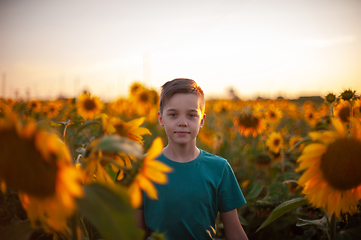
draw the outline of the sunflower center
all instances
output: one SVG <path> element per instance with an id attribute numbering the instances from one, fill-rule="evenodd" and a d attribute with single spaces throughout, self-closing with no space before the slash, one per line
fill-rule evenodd
<path id="1" fill-rule="evenodd" d="M 34 138 L 30 139 L 24 139 L 19 137 L 15 129 L 8 129 L 0 132 L 0 151 L 1 155 L 0 162 L 0 177 L 6 182 L 8 186 L 18 190 L 23 191 L 31 195 L 39 197 L 46 197 L 54 194 L 55 191 L 56 179 L 58 168 L 55 161 L 49 161 L 45 160 L 35 147 Z"/>
<path id="2" fill-rule="evenodd" d="M 250 115 L 243 115 L 245 116 L 240 116 L 239 119 L 239 124 L 244 126 L 246 128 L 255 128 L 257 127 L 259 123 L 259 119 L 257 117 Z"/>
<path id="3" fill-rule="evenodd" d="M 279 146 L 280 142 L 280 139 L 274 139 L 273 144 L 275 146 Z"/>
<path id="4" fill-rule="evenodd" d="M 128 137 L 129 133 L 128 134 L 128 129 L 125 128 L 123 124 L 118 124 L 120 125 L 116 125 L 114 126 L 118 135 L 125 137 Z"/>
<path id="5" fill-rule="evenodd" d="M 94 101 L 90 99 L 86 99 L 88 100 L 85 100 L 83 107 L 84 105 L 84 107 L 87 111 L 91 111 L 95 109 L 96 107 L 96 105 Z"/>
<path id="6" fill-rule="evenodd" d="M 141 102 L 147 103 L 149 101 L 149 97 L 147 93 L 145 92 L 144 92 L 140 94 L 140 98 Z"/>
<path id="7" fill-rule="evenodd" d="M 326 181 L 334 188 L 340 190 L 348 190 L 358 186 L 361 184 L 361 141 L 354 138 L 342 138 L 337 140 L 333 143 L 329 145 L 326 152 L 322 155 L 321 162 L 321 170 Z"/>
<path id="8" fill-rule="evenodd" d="M 350 107 L 346 106 L 347 107 L 342 107 L 339 112 L 339 116 L 342 122 L 349 122 L 350 114 Z"/>
<path id="9" fill-rule="evenodd" d="M 260 167 L 270 166 L 269 165 L 271 164 L 272 160 L 270 156 L 262 154 L 258 155 L 255 159 L 255 164 Z"/>

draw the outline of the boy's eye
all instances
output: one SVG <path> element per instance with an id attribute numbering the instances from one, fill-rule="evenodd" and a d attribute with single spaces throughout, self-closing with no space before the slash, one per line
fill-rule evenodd
<path id="1" fill-rule="evenodd" d="M 189 116 L 192 118 L 196 117 L 195 116 L 195 114 L 190 114 Z"/>
<path id="2" fill-rule="evenodd" d="M 169 116 L 174 117 L 177 115 L 174 113 L 170 113 Z"/>

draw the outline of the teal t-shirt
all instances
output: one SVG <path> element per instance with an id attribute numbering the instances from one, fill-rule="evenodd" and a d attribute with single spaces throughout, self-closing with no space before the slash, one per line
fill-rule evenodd
<path id="1" fill-rule="evenodd" d="M 195 159 L 189 162 L 181 163 L 170 160 L 161 154 L 157 159 L 172 168 L 172 172 L 168 173 L 168 184 L 155 184 L 158 194 L 158 200 L 151 199 L 143 192 L 143 204 L 145 224 L 150 230 L 165 234 L 166 240 L 193 239 L 213 239 L 215 235 L 215 225 L 218 212 L 227 212 L 237 208 L 245 204 L 246 202 L 235 176 L 227 160 L 218 156 L 211 154 L 201 150 L 199 156 Z"/>

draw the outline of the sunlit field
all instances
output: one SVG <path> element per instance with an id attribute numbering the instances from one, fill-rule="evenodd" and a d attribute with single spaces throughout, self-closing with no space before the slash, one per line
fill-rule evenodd
<path id="1" fill-rule="evenodd" d="M 157 121 L 159 95 L 157 91 L 148 88 L 135 81 L 131 86 L 127 96 L 108 103 L 102 102 L 99 97 L 87 92 L 73 99 L 15 101 L 11 99 L 0 99 L 0 239 L 69 239 L 73 240 L 90 239 L 125 239 L 134 240 L 142 238 L 143 232 L 136 229 L 133 210 L 141 205 L 142 192 L 157 200 L 156 184 L 167 184 L 167 173 L 173 170 L 155 159 L 167 141 L 164 130 Z M 240 99 L 215 99 L 206 101 L 206 121 L 197 138 L 198 148 L 226 158 L 232 167 L 248 203 L 238 209 L 239 217 L 249 239 L 299 240 L 314 239 L 361 239 L 361 101 L 355 88 L 327 94 L 320 102 L 311 99 L 293 100 L 284 99 L 244 101 Z M 222 222 L 218 220 L 216 227 L 216 240 L 224 239 Z M 152 239 L 163 239 L 162 233 L 155 233 Z"/>

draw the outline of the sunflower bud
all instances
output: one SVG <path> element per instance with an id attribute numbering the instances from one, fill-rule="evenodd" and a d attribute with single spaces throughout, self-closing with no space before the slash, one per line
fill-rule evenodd
<path id="1" fill-rule="evenodd" d="M 326 97 L 325 97 L 327 102 L 330 103 L 334 102 L 336 100 L 336 96 L 332 93 L 328 93 L 330 94 L 326 95 Z"/>
<path id="2" fill-rule="evenodd" d="M 255 163 L 258 168 L 266 168 L 270 166 L 272 162 L 272 160 L 270 156 L 265 154 L 259 154 L 255 159 Z"/>
<path id="3" fill-rule="evenodd" d="M 342 94 L 341 92 L 341 97 L 342 99 L 347 101 L 351 100 L 354 96 L 355 95 L 355 91 L 352 91 L 350 88 L 349 90 L 345 90 Z"/>

